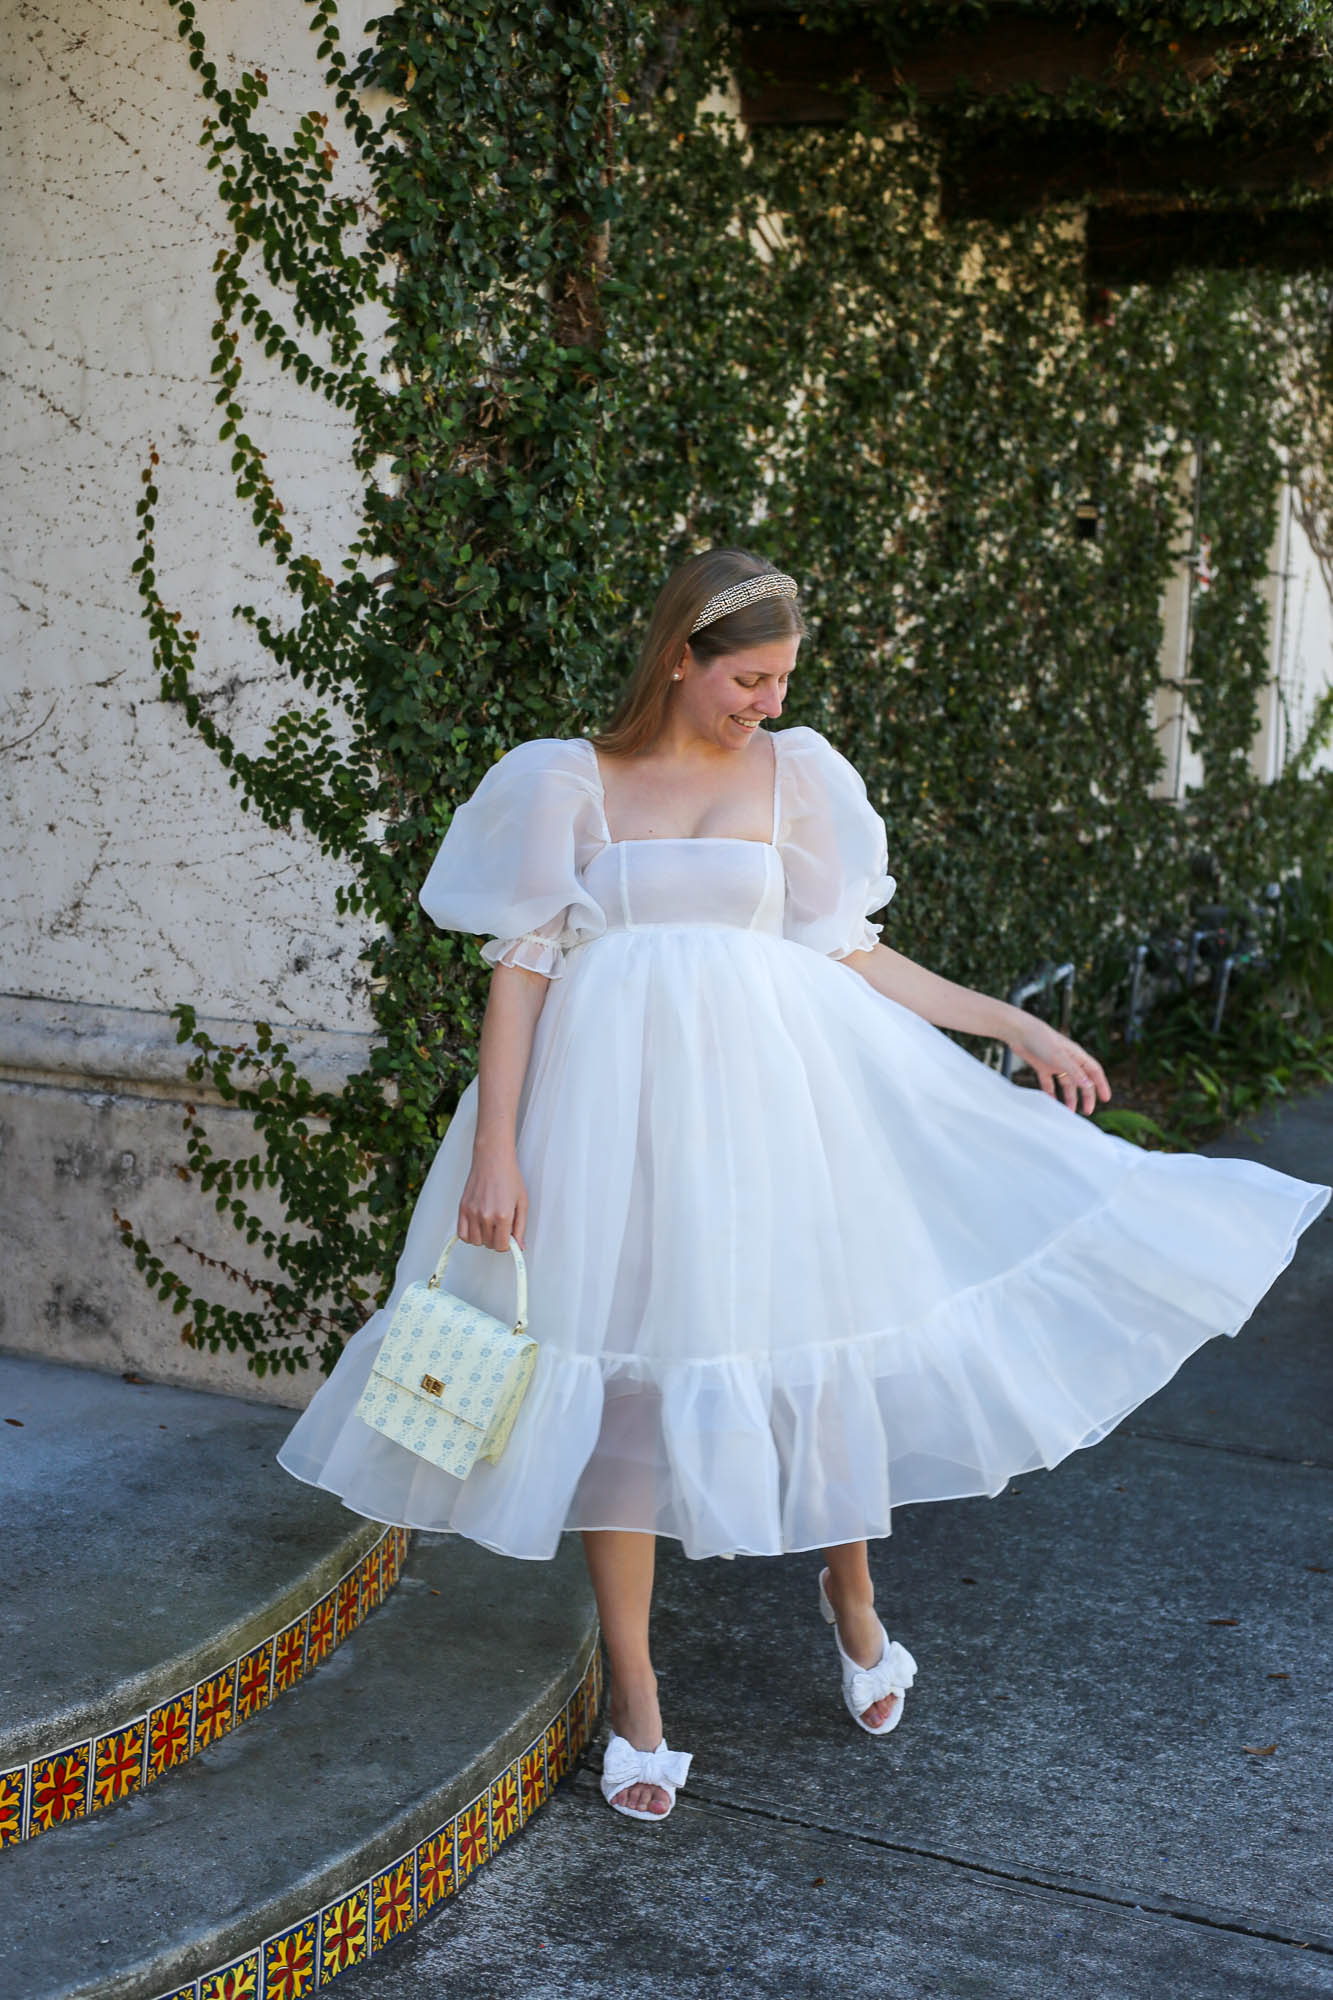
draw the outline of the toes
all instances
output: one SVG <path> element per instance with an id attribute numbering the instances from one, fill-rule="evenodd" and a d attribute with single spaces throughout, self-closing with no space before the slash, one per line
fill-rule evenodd
<path id="1" fill-rule="evenodd" d="M 663 1789 L 652 1784 L 639 1783 L 625 1788 L 613 1795 L 613 1803 L 628 1805 L 631 1809 L 660 1813 L 667 1809 L 669 1802 Z"/>

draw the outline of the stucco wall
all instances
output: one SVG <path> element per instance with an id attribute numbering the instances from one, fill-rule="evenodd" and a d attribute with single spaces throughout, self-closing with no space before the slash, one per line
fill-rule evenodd
<path id="1" fill-rule="evenodd" d="M 1266 762 L 1258 767 L 1263 776 L 1276 775 L 1305 742 L 1316 702 L 1333 681 L 1333 611 L 1325 574 L 1292 505 L 1292 495 L 1287 489 L 1275 548 L 1272 638 L 1273 679 L 1268 687 L 1262 739 Z M 1310 770 L 1333 769 L 1333 743 L 1328 743 L 1310 759 Z"/>
<path id="2" fill-rule="evenodd" d="M 198 1100 L 166 1010 L 189 1000 L 223 1040 L 244 1040 L 254 1019 L 304 1025 L 307 1062 L 327 1086 L 366 1062 L 370 1021 L 360 964 L 361 926 L 335 914 L 338 871 L 303 834 L 274 834 L 240 808 L 222 770 L 158 692 L 134 576 L 136 504 L 150 442 L 159 451 L 158 572 L 165 598 L 202 637 L 198 686 L 242 747 L 258 747 L 293 690 L 230 613 L 239 602 L 287 621 L 294 605 L 234 493 L 209 371 L 215 254 L 228 237 L 199 138 L 204 110 L 172 8 L 161 0 L 72 0 L 58 8 L 18 0 L 0 16 L 5 310 L 0 319 L 3 607 L 0 611 L 0 820 L 6 829 L 0 899 L 0 1029 L 0 1201 L 7 1223 L 0 1346 L 298 1405 L 312 1393 L 317 1375 L 258 1380 L 241 1356 L 183 1348 L 179 1320 L 148 1291 L 115 1231 L 117 1207 L 175 1262 L 174 1238 L 253 1270 L 256 1256 L 181 1174 L 183 1100 Z M 265 453 L 297 541 L 336 574 L 358 517 L 349 420 L 244 344 L 246 426 Z M 366 177 L 321 74 L 305 6 L 206 0 L 199 17 L 224 83 L 262 67 L 270 85 L 260 122 L 280 146 L 304 111 L 326 111 L 338 192 L 367 193 Z M 250 1121 L 215 1102 L 205 1121 L 220 1150 L 253 1151 Z M 353 54 L 379 6 L 344 0 L 339 26 Z M 257 258 L 247 273 L 273 309 Z M 362 329 L 378 345 L 384 328 L 368 315 Z"/>
<path id="3" fill-rule="evenodd" d="M 245 1353 L 193 1349 L 180 1341 L 184 1320 L 147 1288 L 118 1232 L 116 1213 L 126 1216 L 204 1296 L 226 1305 L 250 1305 L 250 1294 L 236 1282 L 198 1265 L 183 1244 L 254 1276 L 279 1275 L 182 1172 L 187 1160 L 184 1104 L 194 1104 L 216 1152 L 240 1158 L 257 1150 L 252 1120 L 184 1076 L 190 1050 L 175 1043 L 173 1025 L 157 1012 L 42 1000 L 0 999 L 0 1212 L 5 1218 L 4 1286 L 0 1290 L 0 1348 L 302 1408 L 322 1378 L 317 1367 L 262 1379 L 247 1369 Z M 367 1060 L 364 1036 L 308 1030 L 287 1036 L 292 1055 L 316 1088 L 334 1090 Z M 267 1224 L 284 1226 L 272 1190 L 248 1197 Z M 203 1023 L 218 1042 L 241 1040 L 244 1025 L 211 1019 Z"/>
<path id="4" fill-rule="evenodd" d="M 1260 593 L 1266 610 L 1270 676 L 1256 698 L 1256 732 L 1250 748 L 1250 765 L 1257 779 L 1271 783 L 1306 741 L 1317 700 L 1333 681 L 1333 607 L 1323 569 L 1295 514 L 1291 486 L 1283 485 L 1278 494 L 1267 574 Z M 1204 759 L 1188 740 L 1198 725 L 1180 678 L 1194 669 L 1189 646 L 1191 619 L 1188 602 L 1193 548 L 1193 459 L 1183 461 L 1177 480 L 1176 560 L 1163 597 L 1162 678 L 1154 696 L 1153 721 L 1166 763 L 1154 795 L 1179 798 L 1205 781 Z M 1333 744 L 1310 757 L 1311 770 L 1333 768 Z"/>
<path id="5" fill-rule="evenodd" d="M 187 998 L 208 1013 L 351 1029 L 370 1025 L 357 959 L 361 932 L 333 910 L 337 871 L 304 836 L 273 834 L 240 809 L 222 771 L 157 691 L 132 565 L 140 471 L 151 439 L 160 453 L 159 572 L 164 594 L 202 634 L 200 683 L 219 718 L 247 745 L 258 745 L 290 688 L 229 613 L 241 601 L 288 619 L 292 605 L 232 489 L 209 372 L 214 255 L 225 239 L 215 185 L 198 142 L 203 106 L 172 9 L 160 0 L 68 0 L 59 8 L 18 0 L 0 18 L 5 92 L 0 144 L 7 190 L 0 217 L 5 276 L 2 524 L 6 584 L 1 626 L 0 803 L 13 859 L 0 886 L 0 991 L 159 1010 Z M 298 538 L 335 572 L 356 518 L 348 419 L 247 346 L 245 399 Z M 258 65 L 270 79 L 264 126 L 281 143 L 302 110 L 326 109 L 342 189 L 357 187 L 355 150 L 322 80 L 304 7 L 234 0 L 199 10 L 223 78 Z M 345 46 L 355 52 L 378 5 L 341 8 Z"/>

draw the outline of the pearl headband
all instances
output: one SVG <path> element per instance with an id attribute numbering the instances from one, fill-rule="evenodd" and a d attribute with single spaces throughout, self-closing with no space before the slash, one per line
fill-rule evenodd
<path id="1" fill-rule="evenodd" d="M 770 597 L 796 597 L 798 585 L 791 576 L 774 570 L 760 573 L 728 587 L 708 600 L 690 630 L 690 636 L 712 622 L 755 601 Z"/>

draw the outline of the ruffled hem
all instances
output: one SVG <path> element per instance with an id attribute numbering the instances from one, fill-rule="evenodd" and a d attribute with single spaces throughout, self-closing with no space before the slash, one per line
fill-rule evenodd
<path id="1" fill-rule="evenodd" d="M 1212 1337 L 1235 1335 L 1293 1256 L 1299 1235 L 1322 1213 L 1333 1191 L 1245 1160 L 1145 1153 L 1107 1196 L 1014 1266 L 944 1300 L 916 1321 L 783 1350 L 675 1362 L 625 1353 L 578 1354 L 545 1345 L 503 1459 L 457 1480 L 366 1427 L 353 1413 L 387 1321 L 382 1311 L 359 1332 L 276 1456 L 293 1476 L 335 1493 L 350 1510 L 380 1522 L 464 1535 L 503 1555 L 550 1560 L 563 1532 L 613 1527 L 676 1538 L 688 1557 L 779 1554 L 889 1535 L 895 1505 L 998 1494 L 1011 1478 L 1098 1442 Z"/>
<path id="2" fill-rule="evenodd" d="M 883 924 L 871 922 L 867 917 L 863 922 L 860 934 L 853 942 L 829 954 L 836 959 L 842 959 L 858 952 L 864 952 L 873 950 L 883 930 Z"/>
<path id="3" fill-rule="evenodd" d="M 544 935 L 533 931 L 510 939 L 496 938 L 480 946 L 481 956 L 492 965 L 518 966 L 541 974 L 550 980 L 563 976 L 565 971 L 563 950 Z"/>

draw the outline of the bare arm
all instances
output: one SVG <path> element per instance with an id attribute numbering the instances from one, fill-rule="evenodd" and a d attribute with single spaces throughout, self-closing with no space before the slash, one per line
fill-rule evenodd
<path id="1" fill-rule="evenodd" d="M 1019 1008 L 939 976 L 879 941 L 870 951 L 854 952 L 841 961 L 859 972 L 873 988 L 938 1026 L 1005 1040 L 1024 1017 Z"/>
<path id="2" fill-rule="evenodd" d="M 525 967 L 494 966 L 479 1043 L 477 1120 L 470 1174 L 460 1200 L 457 1228 L 461 1240 L 507 1251 L 511 1232 L 523 1249 L 528 1199 L 515 1151 L 518 1102 L 530 1057 L 537 1020 L 544 1004 L 549 980 Z"/>
<path id="3" fill-rule="evenodd" d="M 1005 1041 L 1017 1057 L 1031 1065 L 1047 1095 L 1062 1094 L 1067 1107 L 1090 1113 L 1098 1096 L 1107 1101 L 1112 1093 L 1100 1063 L 1079 1045 L 1025 1010 L 939 976 L 879 941 L 870 951 L 854 952 L 841 961 L 854 969 L 876 990 L 937 1026 Z"/>

